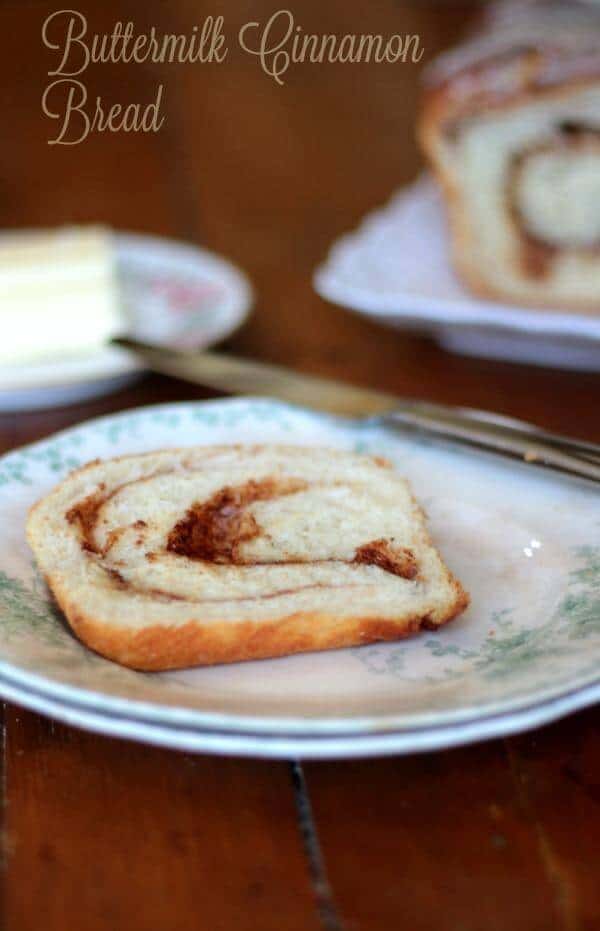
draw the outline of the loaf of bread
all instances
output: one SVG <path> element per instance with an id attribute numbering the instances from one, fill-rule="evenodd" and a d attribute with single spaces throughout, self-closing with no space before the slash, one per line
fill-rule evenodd
<path id="1" fill-rule="evenodd" d="M 440 181 L 448 207 L 455 264 L 461 278 L 479 294 L 516 303 L 600 313 L 600 5 L 586 0 L 512 0 L 492 6 L 478 35 L 442 57 L 430 67 L 420 127 L 421 142 Z"/>
<path id="2" fill-rule="evenodd" d="M 73 630 L 85 644 L 108 658 L 139 670 L 158 670 L 259 658 L 395 639 L 444 624 L 464 609 L 469 599 L 431 544 L 423 517 L 405 481 L 383 460 L 329 449 L 259 445 L 176 449 L 93 462 L 74 472 L 31 510 L 26 532 L 40 568 Z"/>

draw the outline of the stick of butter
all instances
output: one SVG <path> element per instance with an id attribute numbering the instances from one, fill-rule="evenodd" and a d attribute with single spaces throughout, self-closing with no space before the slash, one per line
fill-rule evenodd
<path id="1" fill-rule="evenodd" d="M 4 233 L 0 235 L 0 318 L 4 336 L 0 343 L 0 364 L 23 364 L 82 355 L 98 349 L 113 336 L 125 329 L 120 307 L 115 264 L 114 249 L 109 231 L 101 227 L 91 226 Z"/>

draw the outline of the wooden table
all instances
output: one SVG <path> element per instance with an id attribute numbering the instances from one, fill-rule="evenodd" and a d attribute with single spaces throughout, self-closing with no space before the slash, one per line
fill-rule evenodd
<path id="1" fill-rule="evenodd" d="M 590 710 L 528 735 L 445 752 L 387 759 L 302 765 L 187 755 L 85 734 L 8 705 L 4 707 L 4 890 L 2 927 L 10 931 L 192 931 L 311 931 L 317 929 L 444 931 L 590 931 L 600 925 L 598 866 L 600 819 L 598 714 Z M 256 60 L 236 48 L 237 29 L 246 20 L 264 21 L 277 7 L 271 2 L 237 0 L 220 5 L 194 0 L 76 3 L 88 17 L 90 33 L 110 30 L 116 20 L 134 19 L 138 30 L 185 32 L 212 13 L 224 12 L 231 49 L 224 65 L 95 65 L 84 74 L 89 93 L 111 101 L 149 101 L 163 81 L 166 122 L 158 134 L 94 134 L 78 146 L 47 146 L 54 128 L 40 110 L 40 98 L 57 57 L 40 43 L 41 22 L 58 5 L 24 0 L 2 3 L 0 206 L 3 227 L 100 220 L 113 226 L 199 241 L 241 263 L 256 284 L 258 300 L 254 316 L 228 346 L 237 352 L 411 396 L 482 406 L 536 421 L 546 427 L 600 442 L 600 376 L 522 367 L 448 355 L 427 339 L 383 330 L 321 301 L 311 289 L 311 272 L 333 239 L 419 171 L 420 161 L 413 134 L 419 68 L 411 65 L 295 65 L 282 88 L 262 72 Z M 419 32 L 426 50 L 424 62 L 458 35 L 468 15 L 468 4 L 379 1 L 366 5 L 340 0 L 310 0 L 294 5 L 297 19 L 307 32 Z M 98 414 L 154 402 L 208 396 L 187 384 L 149 376 L 134 388 L 94 403 L 52 411 L 0 417 L 0 443 L 6 450 Z"/>

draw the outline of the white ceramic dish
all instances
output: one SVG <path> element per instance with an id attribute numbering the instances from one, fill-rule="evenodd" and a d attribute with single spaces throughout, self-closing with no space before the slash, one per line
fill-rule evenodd
<path id="1" fill-rule="evenodd" d="M 544 475 L 530 467 L 507 464 L 484 455 L 469 455 L 389 431 L 371 423 L 358 424 L 269 401 L 244 399 L 152 407 L 91 421 L 0 459 L 0 508 L 4 530 L 0 544 L 0 694 L 83 727 L 189 749 L 269 755 L 345 756 L 430 749 L 507 733 L 536 725 L 598 700 L 600 693 L 600 504 L 596 490 Z M 157 674 L 136 673 L 104 660 L 80 645 L 62 622 L 34 568 L 22 531 L 28 507 L 73 467 L 93 458 L 184 444 L 258 440 L 349 448 L 385 454 L 408 476 L 427 511 L 434 536 L 449 563 L 473 596 L 470 611 L 443 630 L 401 642 L 275 660 Z"/>
<path id="2" fill-rule="evenodd" d="M 458 280 L 451 266 L 448 251 L 448 236 L 440 194 L 431 180 L 423 178 L 394 197 L 386 207 L 367 216 L 358 229 L 335 243 L 325 262 L 315 273 L 315 288 L 324 298 L 358 312 L 385 325 L 413 329 L 433 335 L 446 349 L 462 353 L 526 363 L 576 369 L 600 370 L 600 316 L 577 314 L 566 308 L 564 312 L 527 309 L 484 300 L 471 295 Z"/>
<path id="3" fill-rule="evenodd" d="M 25 685 L 19 685 L 0 676 L 0 694 L 5 699 L 71 726 L 112 737 L 134 740 L 158 746 L 190 752 L 287 759 L 343 759 L 432 751 L 510 735 L 545 724 L 589 705 L 600 698 L 600 686 L 593 690 L 579 690 L 570 695 L 500 717 L 483 718 L 446 728 L 434 727 L 368 735 L 330 735 L 326 737 L 283 734 L 239 733 L 202 728 L 163 726 L 130 716 L 99 712 L 93 707 L 54 699 Z"/>
<path id="4" fill-rule="evenodd" d="M 252 302 L 252 289 L 245 275 L 229 262 L 197 246 L 145 235 L 115 234 L 118 277 L 129 335 L 151 342 L 178 347 L 206 347 L 228 336 L 244 321 Z M 0 367 L 0 411 L 39 409 L 74 403 L 117 390 L 139 376 L 143 366 L 131 353 L 117 347 L 107 347 L 91 354 L 50 363 L 31 364 L 18 367 Z"/>

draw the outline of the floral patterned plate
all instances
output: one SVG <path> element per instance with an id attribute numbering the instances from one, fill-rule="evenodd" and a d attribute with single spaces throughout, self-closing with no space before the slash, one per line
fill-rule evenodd
<path id="1" fill-rule="evenodd" d="M 469 454 L 383 428 L 375 422 L 354 423 L 259 398 L 150 407 L 91 421 L 0 459 L 0 505 L 4 530 L 0 544 L 0 695 L 82 727 L 192 750 L 271 755 L 338 756 L 411 751 L 496 736 L 537 725 L 595 701 L 600 695 L 600 499 L 595 489 L 480 454 Z M 182 444 L 269 441 L 340 447 L 386 455 L 408 477 L 428 513 L 432 532 L 446 559 L 473 596 L 471 609 L 446 628 L 401 642 L 227 666 L 157 674 L 135 673 L 87 651 L 69 632 L 35 570 L 22 530 L 29 506 L 74 467 L 93 458 Z"/>
<path id="2" fill-rule="evenodd" d="M 119 288 L 129 335 L 141 340 L 177 348 L 197 348 L 206 347 L 228 336 L 243 323 L 252 302 L 252 289 L 245 275 L 228 261 L 194 245 L 152 236 L 117 233 L 114 237 Z M 140 375 L 142 362 L 124 349 L 108 346 L 94 352 L 56 362 L 38 363 L 0 369 L 0 410 L 39 409 L 74 403 L 117 390 Z"/>

